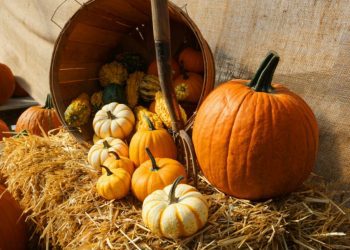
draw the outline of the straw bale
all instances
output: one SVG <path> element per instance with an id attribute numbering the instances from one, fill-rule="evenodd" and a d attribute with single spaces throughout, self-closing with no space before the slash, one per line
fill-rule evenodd
<path id="1" fill-rule="evenodd" d="M 261 202 L 252 202 L 227 196 L 212 187 L 203 176 L 199 176 L 198 189 L 207 196 L 210 206 L 209 219 L 207 224 L 201 231 L 190 237 L 177 240 L 170 240 L 153 235 L 143 224 L 141 216 L 142 204 L 130 195 L 125 199 L 117 201 L 107 201 L 97 195 L 95 188 L 96 181 L 100 173 L 88 165 L 87 160 L 88 147 L 75 141 L 67 131 L 61 131 L 57 134 L 41 137 L 32 135 L 5 139 L 2 146 L 2 155 L 0 159 L 0 173 L 6 177 L 8 188 L 28 214 L 27 221 L 34 226 L 36 232 L 40 234 L 41 244 L 47 248 L 54 247 L 66 249 L 240 249 L 350 249 L 350 226 L 349 191 L 329 191 L 325 182 L 317 176 L 299 191 L 278 199 Z"/>

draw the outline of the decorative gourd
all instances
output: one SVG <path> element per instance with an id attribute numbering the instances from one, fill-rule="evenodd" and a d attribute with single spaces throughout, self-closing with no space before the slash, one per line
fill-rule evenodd
<path id="1" fill-rule="evenodd" d="M 77 127 L 85 125 L 88 121 L 90 117 L 91 113 L 91 107 L 89 97 L 86 93 L 83 93 L 80 95 L 70 103 L 65 112 L 64 115 L 65 120 L 68 126 Z"/>
<path id="2" fill-rule="evenodd" d="M 103 65 L 99 72 L 99 79 L 101 86 L 105 87 L 106 86 L 112 84 L 123 84 L 125 80 L 126 81 L 128 74 L 127 70 L 122 64 L 115 61 L 111 62 L 111 63 Z"/>
<path id="3" fill-rule="evenodd" d="M 139 90 L 140 97 L 144 100 L 149 102 L 154 100 L 156 92 L 160 91 L 160 85 L 158 77 L 154 75 L 146 75 L 142 80 L 140 83 Z"/>
<path id="4" fill-rule="evenodd" d="M 171 120 L 169 112 L 167 108 L 166 103 L 161 92 L 157 92 L 155 98 L 155 111 L 165 125 L 166 127 L 171 128 Z M 185 124 L 187 121 L 187 116 L 185 111 L 181 106 L 179 103 L 179 107 L 181 112 L 182 118 Z"/>
<path id="5" fill-rule="evenodd" d="M 26 97 L 30 95 L 26 92 L 26 90 L 22 88 L 20 84 L 16 81 L 15 84 L 15 89 L 13 95 L 13 97 Z"/>
<path id="6" fill-rule="evenodd" d="M 174 80 L 173 84 L 175 91 L 176 96 L 179 101 L 185 101 L 193 103 L 197 103 L 199 100 L 201 95 L 203 83 L 203 77 L 200 75 L 195 73 L 187 72 L 189 73 L 185 72 L 179 76 Z"/>
<path id="7" fill-rule="evenodd" d="M 173 182 L 177 177 L 181 176 L 185 176 L 184 182 L 186 182 L 187 177 L 185 168 L 182 164 L 175 160 L 168 158 L 154 158 L 150 150 L 146 147 L 146 151 L 150 159 L 139 166 L 135 171 L 132 177 L 131 184 L 131 188 L 134 195 L 138 200 L 142 201 L 150 194 L 156 190 L 162 189 Z"/>
<path id="8" fill-rule="evenodd" d="M 23 212 L 17 202 L 7 190 L 4 186 L 0 185 L 0 249 L 15 249 L 22 250 L 27 249 L 28 242 L 28 238 L 26 233 L 25 218 L 22 214 Z"/>
<path id="9" fill-rule="evenodd" d="M 126 91 L 127 99 L 128 106 L 132 108 L 136 106 L 138 102 L 139 96 L 139 87 L 142 80 L 145 74 L 143 72 L 137 71 L 129 75 L 129 77 L 127 81 Z"/>
<path id="10" fill-rule="evenodd" d="M 10 131 L 7 125 L 4 121 L 0 119 L 0 142 L 4 137 L 8 137 L 11 135 L 3 132 L 10 132 Z"/>
<path id="11" fill-rule="evenodd" d="M 179 61 L 180 65 L 182 65 L 186 71 L 188 71 L 198 73 L 203 73 L 204 69 L 203 55 L 202 55 L 201 51 L 198 51 L 192 48 L 188 47 L 183 50 L 182 51 L 179 55 Z"/>
<path id="12" fill-rule="evenodd" d="M 121 156 L 116 152 L 112 151 L 109 152 L 109 155 L 105 161 L 103 163 L 104 167 L 105 166 L 112 171 L 115 169 L 122 168 L 124 169 L 132 176 L 133 173 L 135 168 L 134 165 L 134 163 L 129 159 L 125 157 Z M 103 167 L 102 169 L 102 173 L 105 173 L 106 171 Z"/>
<path id="13" fill-rule="evenodd" d="M 36 106 L 30 107 L 23 112 L 18 119 L 16 125 L 16 132 L 22 132 L 20 131 L 25 130 L 33 134 L 38 135 L 42 135 L 42 130 L 46 133 L 51 130 L 59 127 L 62 125 L 59 119 L 56 111 L 53 106 L 52 100 L 50 95 L 48 95 L 46 101 L 45 106 Z"/>
<path id="14" fill-rule="evenodd" d="M 176 60 L 172 59 L 171 60 L 171 65 L 172 73 L 172 77 L 175 78 L 180 74 L 180 67 Z M 153 60 L 149 66 L 147 72 L 147 74 L 152 75 L 158 76 L 157 61 L 155 60 Z"/>
<path id="15" fill-rule="evenodd" d="M 149 130 L 150 128 L 149 124 L 146 118 L 147 117 L 152 123 L 155 129 L 159 129 L 163 128 L 163 124 L 158 115 L 152 112 L 148 111 L 145 107 L 141 106 L 137 106 L 134 110 L 136 117 L 136 130 Z"/>
<path id="16" fill-rule="evenodd" d="M 119 154 L 117 155 L 128 157 L 128 146 L 122 140 L 117 138 L 107 137 L 107 138 L 97 141 L 90 149 L 88 155 L 88 161 L 92 167 L 96 168 L 94 169 L 99 169 L 101 164 L 104 164 L 104 162 L 108 157 L 108 153 L 111 152 L 115 152 Z"/>
<path id="17" fill-rule="evenodd" d="M 196 153 L 202 172 L 213 185 L 225 193 L 240 198 L 255 200 L 266 199 L 288 193 L 298 188 L 309 175 L 315 163 L 319 133 L 316 119 L 311 109 L 301 98 L 280 84 L 271 84 L 272 77 L 279 60 L 278 54 L 270 53 L 258 70 L 252 81 L 241 80 L 232 80 L 219 86 L 207 97 L 200 107 L 196 116 L 193 129 L 193 141 Z"/>
<path id="18" fill-rule="evenodd" d="M 114 102 L 101 107 L 103 108 L 97 112 L 93 121 L 93 127 L 96 135 L 101 138 L 112 137 L 121 139 L 125 139 L 132 131 L 135 123 L 135 117 L 133 113 L 129 107 L 124 104 L 121 104 Z"/>
<path id="19" fill-rule="evenodd" d="M 192 235 L 201 229 L 207 223 L 208 215 L 209 205 L 205 198 L 198 190 L 191 186 L 186 184 L 179 184 L 179 183 L 183 177 L 181 176 L 176 179 L 172 185 L 168 185 L 164 189 L 155 191 L 146 197 L 143 203 L 142 210 L 142 218 L 144 223 L 151 231 L 151 232 L 160 236 L 175 239 L 181 237 L 186 237 Z"/>
<path id="20" fill-rule="evenodd" d="M 96 112 L 101 109 L 103 105 L 104 105 L 102 95 L 103 97 L 103 91 L 96 91 L 98 92 L 94 92 L 90 98 L 90 102 L 94 113 L 95 112 Z"/>
<path id="21" fill-rule="evenodd" d="M 103 91 L 102 99 L 104 104 L 108 104 L 112 102 L 116 102 L 126 104 L 127 102 L 126 97 L 125 99 L 126 94 L 125 93 L 125 89 L 123 85 L 120 85 L 112 84 L 107 86 L 106 86 Z"/>
<path id="22" fill-rule="evenodd" d="M 1 105 L 7 102 L 8 99 L 13 95 L 15 88 L 16 85 L 14 76 L 10 68 L 4 64 L 0 63 L 0 81 L 1 85 L 0 98 L 0 105 Z"/>
<path id="23" fill-rule="evenodd" d="M 146 64 L 144 58 L 139 54 L 131 52 L 126 52 L 124 53 L 118 54 L 116 57 L 116 61 L 121 63 L 127 70 L 129 74 L 133 73 L 137 71 L 145 71 L 146 69 Z"/>
<path id="24" fill-rule="evenodd" d="M 104 198 L 108 200 L 119 199 L 121 199 L 125 197 L 128 193 L 130 189 L 130 185 L 131 177 L 129 173 L 123 168 L 119 168 L 111 170 L 109 169 L 105 166 L 101 165 L 101 167 L 105 169 L 107 171 L 103 174 L 101 175 L 97 181 L 96 186 L 97 193 Z"/>
<path id="25" fill-rule="evenodd" d="M 135 164 L 137 166 L 150 159 L 145 151 L 145 148 L 148 147 L 152 152 L 155 157 L 167 158 L 171 158 L 176 159 L 177 153 L 176 146 L 170 134 L 164 129 L 156 129 L 153 124 L 147 116 L 144 116 L 148 124 L 149 128 L 148 130 L 138 130 L 133 136 L 130 142 L 129 149 L 129 157 Z"/>

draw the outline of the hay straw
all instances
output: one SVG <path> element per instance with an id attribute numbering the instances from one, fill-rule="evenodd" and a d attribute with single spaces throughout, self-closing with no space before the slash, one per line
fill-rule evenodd
<path id="1" fill-rule="evenodd" d="M 349 200 L 343 199 L 350 193 L 342 192 L 343 200 L 337 200 L 339 197 L 325 190 L 326 186 L 318 181 L 318 186 L 309 187 L 277 200 L 255 203 L 226 196 L 210 186 L 204 177 L 199 176 L 199 190 L 207 195 L 210 205 L 209 221 L 201 231 L 190 237 L 177 240 L 170 240 L 153 235 L 144 225 L 141 218 L 141 204 L 130 195 L 121 201 L 107 201 L 99 197 L 95 191 L 95 183 L 99 175 L 95 170 L 88 166 L 86 161 L 88 149 L 83 145 L 79 144 L 66 132 L 62 131 L 56 135 L 50 135 L 46 137 L 24 136 L 17 138 L 6 138 L 3 144 L 3 151 L 0 163 L 0 173 L 7 177 L 8 188 L 29 215 L 27 221 L 35 225 L 35 231 L 41 235 L 41 244 L 66 249 L 219 249 L 302 249 L 350 249 L 350 210 L 345 205 Z"/>

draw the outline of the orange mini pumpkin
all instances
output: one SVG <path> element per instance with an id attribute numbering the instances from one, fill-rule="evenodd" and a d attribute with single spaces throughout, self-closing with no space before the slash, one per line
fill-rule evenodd
<path id="1" fill-rule="evenodd" d="M 176 159 L 177 155 L 176 145 L 171 136 L 166 130 L 162 128 L 156 130 L 153 124 L 147 116 L 143 117 L 145 118 L 149 126 L 149 130 L 140 130 L 135 133 L 132 138 L 129 147 L 129 155 L 130 159 L 134 162 L 136 166 L 137 166 L 150 159 L 146 153 L 145 148 L 148 147 L 153 153 L 155 157 L 169 158 Z"/>
<path id="2" fill-rule="evenodd" d="M 10 131 L 7 125 L 4 121 L 0 119 L 0 140 L 1 142 L 2 138 L 11 136 L 10 135 L 2 132 L 8 132 Z"/>
<path id="3" fill-rule="evenodd" d="M 207 97 L 199 109 L 193 126 L 193 142 L 201 170 L 211 183 L 220 190 L 235 197 L 254 200 L 266 199 L 288 193 L 298 188 L 307 178 L 314 167 L 318 145 L 318 139 L 319 133 L 316 119 L 310 107 L 298 96 L 280 84 L 271 84 L 272 78 L 280 57 L 274 53 L 270 53 L 258 70 L 252 81 L 232 80 L 219 86 Z"/>
<path id="4" fill-rule="evenodd" d="M 201 52 L 189 47 L 188 47 L 183 50 L 182 51 L 179 56 L 179 61 L 180 65 L 183 65 L 184 69 L 187 71 L 198 73 L 202 73 L 204 71 L 204 67 L 203 56 Z"/>
<path id="5" fill-rule="evenodd" d="M 195 103 L 199 101 L 201 95 L 203 83 L 203 77 L 200 75 L 195 73 L 189 72 L 185 72 L 179 76 L 173 81 L 173 85 L 175 90 L 176 96 L 179 101 L 185 101 L 193 103 Z"/>
<path id="6" fill-rule="evenodd" d="M 60 127 L 61 123 L 59 119 L 56 111 L 53 106 L 52 100 L 50 95 L 48 95 L 46 100 L 45 107 L 38 106 L 34 106 L 27 109 L 21 114 L 17 121 L 16 128 L 16 132 L 20 132 L 25 130 L 31 133 L 31 134 L 42 135 L 41 127 L 45 133 L 53 129 Z"/>
<path id="7" fill-rule="evenodd" d="M 0 95 L 0 105 L 1 105 L 7 102 L 7 101 L 13 94 L 14 93 L 16 84 L 14 76 L 10 68 L 4 64 L 1 64 L 0 62 L 0 84 L 1 88 Z"/>
<path id="8" fill-rule="evenodd" d="M 171 65 L 173 78 L 176 78 L 180 73 L 180 67 L 176 60 L 172 59 L 171 60 Z M 158 76 L 157 62 L 155 59 L 149 66 L 147 72 L 148 75 L 153 75 Z"/>
<path id="9" fill-rule="evenodd" d="M 162 189 L 168 185 L 174 182 L 175 179 L 180 176 L 184 176 L 183 183 L 186 183 L 187 177 L 186 171 L 183 165 L 177 161 L 169 158 L 154 158 L 150 150 L 146 147 L 145 151 L 148 155 L 150 159 L 139 166 L 135 171 L 132 177 L 131 184 L 132 191 L 134 195 L 138 200 L 142 201 L 150 194 L 155 190 Z"/>

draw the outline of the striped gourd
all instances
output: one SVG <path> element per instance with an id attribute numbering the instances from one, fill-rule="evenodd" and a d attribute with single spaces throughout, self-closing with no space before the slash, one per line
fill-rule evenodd
<path id="1" fill-rule="evenodd" d="M 146 101 L 153 101 L 155 98 L 155 94 L 160 90 L 160 86 L 158 77 L 153 75 L 146 75 L 141 82 L 139 88 L 139 93 L 141 98 Z"/>

